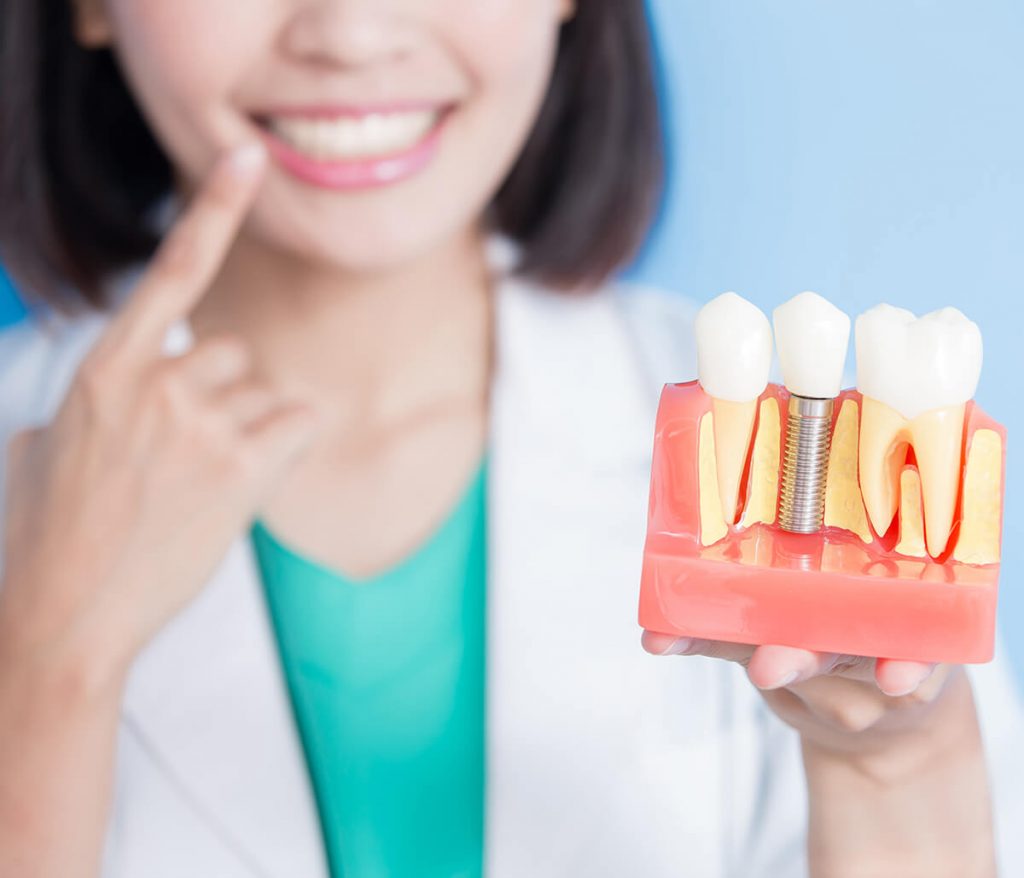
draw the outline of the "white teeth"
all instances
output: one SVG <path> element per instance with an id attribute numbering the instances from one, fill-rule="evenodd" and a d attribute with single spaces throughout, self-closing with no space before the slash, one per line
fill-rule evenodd
<path id="1" fill-rule="evenodd" d="M 960 480 L 965 406 L 976 390 L 983 358 L 981 333 L 977 326 L 955 308 L 946 308 L 917 319 L 911 312 L 882 304 L 858 317 L 856 331 L 858 388 L 864 396 L 860 448 L 860 484 L 868 514 L 877 533 L 885 534 L 899 507 L 900 471 L 912 446 L 920 474 L 928 552 L 935 558 L 945 551 L 954 518 Z"/>
<path id="2" fill-rule="evenodd" d="M 765 315 L 754 305 L 733 292 L 725 292 L 700 309 L 695 322 L 699 380 L 706 393 L 713 398 L 734 402 L 746 402 L 759 398 L 767 385 L 771 364 L 772 346 L 771 327 Z"/>
<path id="3" fill-rule="evenodd" d="M 697 315 L 695 326 L 700 384 L 712 400 L 716 466 L 719 495 L 726 522 L 732 525 L 737 519 L 740 488 L 757 412 L 757 400 L 766 388 L 771 365 L 772 343 L 771 327 L 765 315 L 753 304 L 732 292 L 726 292 L 705 305 Z"/>
<path id="4" fill-rule="evenodd" d="M 978 326 L 955 308 L 945 308 L 918 318 L 910 311 L 883 304 L 871 309 L 858 317 L 856 327 L 858 388 L 864 395 L 882 402 L 909 419 L 928 411 L 946 406 L 963 404 L 974 396 L 980 375 L 983 356 L 982 338 Z"/>
<path id="5" fill-rule="evenodd" d="M 294 148 L 316 159 L 328 160 L 361 158 L 393 154 L 416 144 L 434 127 L 439 117 L 439 112 L 434 109 L 408 112 L 364 115 L 360 117 L 348 116 L 333 118 L 305 118 L 290 116 L 274 117 L 268 124 L 274 134 Z"/>
<path id="6" fill-rule="evenodd" d="M 816 293 L 805 291 L 774 310 L 773 314 L 776 342 L 785 385 L 795 395 L 815 399 L 834 399 L 840 392 L 849 339 L 850 319 L 845 313 Z"/>

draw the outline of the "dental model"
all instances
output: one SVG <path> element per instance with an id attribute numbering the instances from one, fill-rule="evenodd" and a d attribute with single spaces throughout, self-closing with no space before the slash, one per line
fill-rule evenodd
<path id="1" fill-rule="evenodd" d="M 640 592 L 639 621 L 645 629 L 676 635 L 752 644 L 783 644 L 824 652 L 938 662 L 984 662 L 992 658 L 1005 475 L 1005 430 L 971 401 L 981 373 L 982 343 L 978 327 L 952 307 L 921 317 L 886 304 L 870 310 L 856 320 L 857 390 L 839 389 L 851 325 L 848 317 L 815 293 L 803 293 L 774 311 L 775 339 L 786 387 L 768 382 L 772 334 L 762 311 L 732 292 L 705 305 L 695 323 L 700 381 L 664 385 L 656 423 L 648 524 Z"/>
<path id="2" fill-rule="evenodd" d="M 712 400 L 714 449 L 720 500 L 725 522 L 730 525 L 736 522 L 741 479 L 745 467 L 758 409 L 758 400 L 767 387 L 772 357 L 772 333 L 767 317 L 754 305 L 733 292 L 726 292 L 703 307 L 697 315 L 695 322 L 699 383 Z"/>
<path id="3" fill-rule="evenodd" d="M 804 292 L 776 309 L 773 316 L 781 366 L 785 384 L 792 394 L 789 401 L 779 523 L 784 530 L 797 533 L 815 533 L 821 529 L 824 515 L 827 465 L 830 451 L 834 402 L 840 392 L 849 339 L 850 320 L 847 315 L 816 293 Z"/>

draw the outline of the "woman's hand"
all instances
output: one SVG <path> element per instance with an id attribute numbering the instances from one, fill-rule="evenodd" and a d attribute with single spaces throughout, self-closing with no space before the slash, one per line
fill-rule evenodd
<path id="1" fill-rule="evenodd" d="M 702 655 L 734 661 L 745 667 L 749 678 L 777 714 L 800 733 L 804 740 L 834 751 L 867 754 L 895 743 L 894 731 L 912 731 L 915 724 L 925 722 L 931 706 L 944 695 L 951 680 L 964 672 L 958 667 L 820 653 L 784 646 L 755 646 L 681 638 L 645 631 L 641 642 L 648 652 L 658 655 Z"/>
<path id="2" fill-rule="evenodd" d="M 817 653 L 785 646 L 754 646 L 680 638 L 644 631 L 641 642 L 648 652 L 659 655 L 703 655 L 738 662 L 778 716 L 800 733 L 809 794 L 808 850 L 811 875 L 832 878 L 869 875 L 873 878 L 962 878 L 995 876 L 993 826 L 986 768 L 970 684 L 963 667 Z"/>
<path id="3" fill-rule="evenodd" d="M 269 487 L 311 437 L 316 425 L 311 408 L 252 378 L 246 348 L 237 338 L 224 336 L 203 341 L 181 357 L 166 357 L 162 350 L 166 329 L 189 312 L 215 277 L 256 192 L 266 160 L 261 145 L 240 148 L 218 164 L 186 212 L 163 243 L 138 288 L 82 362 L 59 411 L 50 425 L 15 435 L 8 449 L 9 488 L 6 500 L 5 581 L 0 597 L 0 646 L 7 661 L 85 662 L 100 675 L 123 671 L 140 647 L 200 590 Z"/>

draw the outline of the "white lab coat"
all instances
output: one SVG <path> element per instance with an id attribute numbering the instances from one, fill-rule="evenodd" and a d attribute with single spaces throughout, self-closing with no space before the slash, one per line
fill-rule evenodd
<path id="1" fill-rule="evenodd" d="M 497 285 L 497 365 L 493 399 L 488 501 L 486 875 L 490 878 L 644 877 L 649 878 L 788 878 L 804 874 L 805 797 L 796 735 L 769 712 L 738 667 L 704 658 L 657 658 L 641 651 L 636 615 L 655 407 L 662 382 L 693 377 L 692 306 L 681 298 L 616 284 L 588 297 L 565 297 L 511 278 Z M 316 812 L 248 540 L 240 535 L 201 596 L 165 628 L 136 662 L 128 685 L 118 743 L 115 798 L 106 846 L 104 878 L 327 878 Z M 105 323 L 104 317 L 24 323 L 0 334 L 0 438 L 51 418 L 80 359 Z M 1003 660 L 972 670 L 996 785 L 1004 875 L 1024 875 L 1020 835 L 1024 770 L 1015 753 L 1024 743 L 1022 712 Z M 187 324 L 179 324 L 167 347 L 188 345 Z"/>

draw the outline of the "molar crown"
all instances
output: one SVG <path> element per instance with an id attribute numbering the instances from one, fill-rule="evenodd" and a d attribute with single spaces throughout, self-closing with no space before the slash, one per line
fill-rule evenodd
<path id="1" fill-rule="evenodd" d="M 917 318 L 911 311 L 886 304 L 881 304 L 858 316 L 856 325 L 857 378 L 859 392 L 894 409 L 909 420 L 934 409 L 967 403 L 976 393 L 983 360 L 983 346 L 980 328 L 956 308 L 947 307 Z"/>

